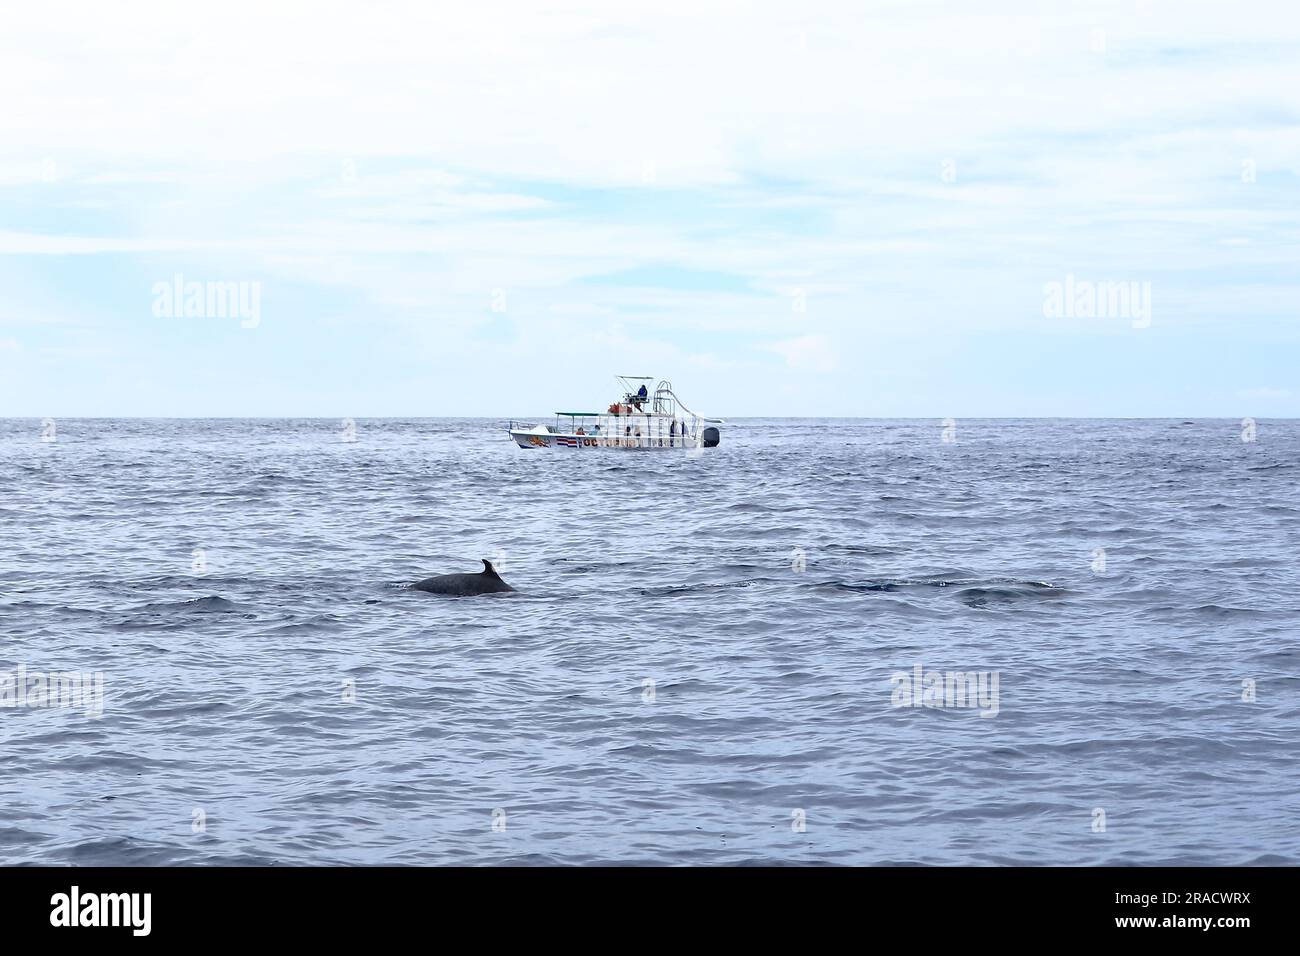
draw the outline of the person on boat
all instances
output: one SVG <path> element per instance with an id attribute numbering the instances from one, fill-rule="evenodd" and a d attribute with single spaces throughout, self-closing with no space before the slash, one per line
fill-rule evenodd
<path id="1" fill-rule="evenodd" d="M 579 425 L 575 431 L 575 435 L 584 435 L 586 434 L 585 430 L 583 426 Z"/>
<path id="2" fill-rule="evenodd" d="M 598 421 L 593 428 L 593 435 L 599 435 L 601 432 L 601 426 Z"/>
<path id="3" fill-rule="evenodd" d="M 675 418 L 670 424 L 670 428 L 669 432 L 670 436 L 670 447 L 675 446 L 675 438 L 677 434 L 677 424 Z"/>
<path id="4" fill-rule="evenodd" d="M 638 398 L 644 401 L 648 396 L 648 391 L 646 386 L 643 382 L 640 387 L 637 394 Z"/>

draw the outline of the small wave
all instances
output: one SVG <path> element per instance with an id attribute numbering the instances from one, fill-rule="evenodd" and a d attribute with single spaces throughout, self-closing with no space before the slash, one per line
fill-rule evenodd
<path id="1" fill-rule="evenodd" d="M 1192 612 L 1200 616 L 1215 617 L 1255 616 L 1259 613 L 1256 609 L 1225 606 L 1214 604 L 1207 604 L 1191 608 Z"/>
<path id="2" fill-rule="evenodd" d="M 966 605 L 972 607 L 985 607 L 992 603 L 1001 604 L 1038 599 L 1056 599 L 1064 596 L 1068 593 L 1066 589 L 1039 582 L 1026 582 L 1020 585 L 964 588 L 958 592 L 958 598 Z"/>
<path id="3" fill-rule="evenodd" d="M 151 613 L 168 612 L 207 612 L 226 613 L 240 610 L 237 604 L 216 594 L 184 601 L 154 603 L 146 604 L 137 610 Z"/>
<path id="4" fill-rule="evenodd" d="M 762 582 L 765 579 L 751 579 L 742 581 L 691 585 L 680 585 L 637 589 L 636 593 L 647 597 L 662 596 L 677 596 L 704 591 L 729 590 L 727 589 L 747 588 Z"/>
<path id="5" fill-rule="evenodd" d="M 808 586 L 855 592 L 895 592 L 907 589 L 955 589 L 959 599 L 973 606 L 980 606 L 993 602 L 1005 602 L 1025 599 L 1062 597 L 1069 593 L 1066 588 L 1043 581 L 995 578 L 987 579 L 939 576 L 935 577 L 870 579 L 865 581 L 837 580 L 812 583 Z"/>
<path id="6" fill-rule="evenodd" d="M 888 592 L 900 590 L 901 585 L 892 581 L 865 582 L 861 583 L 844 581 L 831 581 L 812 584 L 813 587 L 825 588 L 855 592 Z"/>

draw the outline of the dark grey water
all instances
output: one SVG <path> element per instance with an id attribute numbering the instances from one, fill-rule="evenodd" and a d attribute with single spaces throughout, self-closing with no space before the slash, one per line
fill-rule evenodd
<path id="1" fill-rule="evenodd" d="M 347 443 L 336 421 L 58 421 L 56 442 L 41 443 L 39 421 L 0 421 L 0 672 L 103 671 L 103 708 L 1 707 L 0 861 L 50 863 L 831 863 L 1232 864 L 1300 862 L 1300 572 L 1300 423 L 1263 421 L 1249 443 L 1235 421 L 959 421 L 951 444 L 934 421 L 748 420 L 724 428 L 722 447 L 701 454 L 518 450 L 493 421 L 363 419 Z M 896 707 L 896 674 L 988 671 L 983 706 Z M 451 600 L 402 588 L 432 572 L 476 570 L 479 556 L 496 557 L 517 595 Z"/>

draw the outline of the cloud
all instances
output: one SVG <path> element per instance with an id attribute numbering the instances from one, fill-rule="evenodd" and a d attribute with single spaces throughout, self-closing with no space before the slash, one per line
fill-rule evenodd
<path id="1" fill-rule="evenodd" d="M 1251 401 L 1278 401 L 1287 400 L 1292 397 L 1291 389 L 1266 387 L 1256 387 L 1247 389 L 1239 390 L 1236 394 L 1238 398 Z"/>
<path id="2" fill-rule="evenodd" d="M 766 344 L 760 347 L 764 350 L 773 352 L 783 357 L 790 368 L 802 371 L 829 372 L 838 367 L 838 358 L 830 341 L 823 335 L 808 335 Z"/>

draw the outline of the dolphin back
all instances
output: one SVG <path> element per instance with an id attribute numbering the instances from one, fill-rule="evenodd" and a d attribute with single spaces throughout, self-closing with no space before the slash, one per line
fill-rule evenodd
<path id="1" fill-rule="evenodd" d="M 456 596 L 466 596 L 493 593 L 509 592 L 515 590 L 503 581 L 488 559 L 482 559 L 485 568 L 477 574 L 464 573 L 440 575 L 424 579 L 412 585 L 413 589 L 432 593 Z"/>

